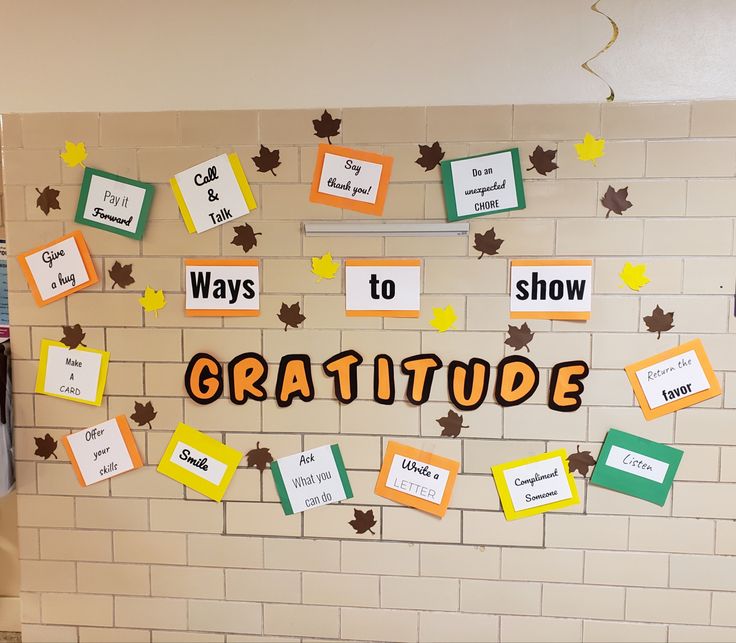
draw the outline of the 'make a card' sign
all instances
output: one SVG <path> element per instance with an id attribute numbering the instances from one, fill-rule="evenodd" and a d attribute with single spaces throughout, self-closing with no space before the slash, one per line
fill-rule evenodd
<path id="1" fill-rule="evenodd" d="M 719 395 L 721 388 L 700 340 L 694 340 L 625 367 L 626 372 L 646 420 L 654 419 Z"/>
<path id="2" fill-rule="evenodd" d="M 259 316 L 259 294 L 260 288 L 258 260 L 193 260 L 187 259 L 185 263 L 186 297 L 186 315 L 191 316 Z"/>
<path id="3" fill-rule="evenodd" d="M 448 507 L 459 468 L 459 462 L 428 452 L 409 447 L 389 440 L 375 489 L 376 494 L 402 504 L 416 508 L 440 517 L 444 516 Z"/>
<path id="4" fill-rule="evenodd" d="M 187 229 L 191 233 L 205 231 L 214 227 L 228 223 L 247 214 L 256 208 L 256 203 L 237 154 L 233 153 L 220 155 L 177 174 L 170 181 L 176 199 Z"/>
<path id="5" fill-rule="evenodd" d="M 568 320 L 585 320 L 590 319 L 592 283 L 592 260 L 511 260 L 510 314 L 511 318 L 551 319 Z"/>
<path id="6" fill-rule="evenodd" d="M 420 317 L 421 263 L 419 259 L 389 260 L 370 260 L 349 259 L 345 260 L 346 316 Z"/>
<path id="7" fill-rule="evenodd" d="M 60 342 L 43 339 L 41 345 L 35 392 L 55 397 L 97 406 L 101 405 L 105 385 L 110 354 L 106 351 L 98 350 L 80 346 L 72 349 Z"/>

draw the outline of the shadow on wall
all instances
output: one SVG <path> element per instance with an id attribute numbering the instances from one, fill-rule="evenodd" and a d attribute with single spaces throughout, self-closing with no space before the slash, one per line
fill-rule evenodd
<path id="1" fill-rule="evenodd" d="M 19 592 L 19 563 L 17 521 L 17 507 L 15 491 L 0 499 L 0 571 L 0 597 L 7 596 L 17 597 Z M 0 630 L 2 630 L 3 623 L 2 614 L 0 614 Z"/>

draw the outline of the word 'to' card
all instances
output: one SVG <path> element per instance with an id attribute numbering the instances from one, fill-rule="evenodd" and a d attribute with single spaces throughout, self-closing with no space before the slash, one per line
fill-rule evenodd
<path id="1" fill-rule="evenodd" d="M 97 406 L 101 405 L 105 385 L 110 354 L 106 351 L 93 349 L 80 346 L 74 349 L 70 349 L 60 342 L 43 339 L 41 345 L 35 392 L 51 396 Z"/>
<path id="2" fill-rule="evenodd" d="M 420 313 L 421 263 L 419 259 L 373 260 L 347 259 L 345 262 L 346 316 L 418 317 Z"/>

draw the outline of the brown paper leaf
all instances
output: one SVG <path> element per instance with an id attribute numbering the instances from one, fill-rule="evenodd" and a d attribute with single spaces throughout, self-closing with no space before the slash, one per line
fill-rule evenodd
<path id="1" fill-rule="evenodd" d="M 145 405 L 135 401 L 134 404 L 134 412 L 130 417 L 140 426 L 148 425 L 149 429 L 152 428 L 151 423 L 157 415 L 157 413 L 149 400 Z"/>
<path id="2" fill-rule="evenodd" d="M 504 241 L 503 239 L 496 238 L 495 229 L 492 227 L 484 233 L 476 233 L 474 239 L 474 248 L 482 254 L 477 258 L 481 259 L 485 255 L 494 255 L 498 254 L 498 250 Z"/>
<path id="3" fill-rule="evenodd" d="M 331 137 L 339 135 L 340 131 L 341 119 L 334 119 L 326 109 L 319 119 L 313 119 L 312 121 L 315 131 L 315 136 L 322 138 L 327 138 L 329 143 L 331 144 Z"/>
<path id="4" fill-rule="evenodd" d="M 541 175 L 546 176 L 549 172 L 553 171 L 559 167 L 554 161 L 558 150 L 544 150 L 541 146 L 537 145 L 533 152 L 529 157 L 532 167 L 526 169 L 529 171 L 534 169 Z"/>
<path id="5" fill-rule="evenodd" d="M 276 175 L 274 169 L 280 166 L 280 151 L 277 149 L 272 150 L 261 144 L 258 156 L 251 157 L 257 167 L 258 171 L 264 173 L 270 171 L 275 177 Z"/>
<path id="6" fill-rule="evenodd" d="M 578 471 L 583 477 L 587 476 L 590 467 L 595 465 L 596 461 L 591 455 L 590 451 L 586 451 L 580 452 L 578 444 L 577 446 L 577 453 L 571 453 L 567 458 L 569 471 L 572 475 L 573 471 Z"/>
<path id="7" fill-rule="evenodd" d="M 290 306 L 282 302 L 280 311 L 277 315 L 278 319 L 285 324 L 284 330 L 287 331 L 289 326 L 296 328 L 307 318 L 300 312 L 300 305 L 298 301 Z"/>
<path id="8" fill-rule="evenodd" d="M 627 200 L 628 196 L 628 186 L 618 190 L 609 185 L 605 194 L 601 199 L 602 205 L 607 209 L 606 218 L 608 218 L 612 210 L 614 212 L 620 216 L 626 210 L 632 207 L 632 203 Z"/>
<path id="9" fill-rule="evenodd" d="M 529 353 L 530 351 L 528 345 L 535 333 L 531 332 L 526 321 L 519 327 L 508 325 L 508 331 L 509 337 L 503 342 L 518 351 L 522 348 L 526 348 Z"/>
<path id="10" fill-rule="evenodd" d="M 463 420 L 463 416 L 458 414 L 451 410 L 448 410 L 448 415 L 435 421 L 443 427 L 441 434 L 441 436 L 454 438 L 458 437 L 462 428 L 468 428 L 468 425 L 462 425 Z"/>
<path id="11" fill-rule="evenodd" d="M 440 145 L 436 140 L 431 146 L 419 144 L 419 149 L 420 157 L 416 159 L 416 163 L 425 168 L 425 172 L 432 170 L 439 165 L 445 154 Z"/>
<path id="12" fill-rule="evenodd" d="M 115 261 L 108 273 L 113 283 L 111 290 L 117 285 L 121 288 L 125 289 L 129 285 L 135 283 L 135 280 L 132 276 L 132 264 L 121 265 L 119 261 Z"/>
<path id="13" fill-rule="evenodd" d="M 246 453 L 246 462 L 248 468 L 255 467 L 262 473 L 266 468 L 267 464 L 273 462 L 273 458 L 268 447 L 260 447 L 260 442 L 257 442 L 256 448 L 251 450 Z"/>
<path id="14" fill-rule="evenodd" d="M 35 455 L 42 457 L 46 460 L 53 455 L 55 459 L 59 458 L 55 455 L 55 451 L 58 445 L 57 441 L 52 438 L 47 432 L 43 438 L 33 437 L 36 445 Z"/>
<path id="15" fill-rule="evenodd" d="M 372 534 L 375 535 L 371 528 L 375 526 L 376 522 L 373 511 L 372 509 L 365 511 L 354 509 L 354 519 L 348 522 L 355 530 L 357 534 L 362 534 L 368 531 Z"/>
<path id="16" fill-rule="evenodd" d="M 657 304 L 651 315 L 643 317 L 643 320 L 647 326 L 649 332 L 657 332 L 657 339 L 660 339 L 661 333 L 669 330 L 674 327 L 673 320 L 674 316 L 674 312 L 664 313 L 663 309 Z"/>
<path id="17" fill-rule="evenodd" d="M 246 223 L 243 225 L 234 226 L 235 236 L 231 242 L 231 245 L 241 246 L 245 254 L 254 247 L 257 246 L 257 241 L 256 237 L 263 233 L 255 233 L 253 227 Z"/>
<path id="18" fill-rule="evenodd" d="M 85 338 L 86 334 L 78 323 L 72 326 L 62 326 L 63 336 L 59 341 L 65 345 L 70 349 L 75 349 L 79 346 L 87 346 L 82 343 Z"/>
<path id="19" fill-rule="evenodd" d="M 49 186 L 46 186 L 42 192 L 37 187 L 36 190 L 39 195 L 36 202 L 36 206 L 43 211 L 45 215 L 48 215 L 51 209 L 60 210 L 60 206 L 58 199 L 60 191 Z"/>

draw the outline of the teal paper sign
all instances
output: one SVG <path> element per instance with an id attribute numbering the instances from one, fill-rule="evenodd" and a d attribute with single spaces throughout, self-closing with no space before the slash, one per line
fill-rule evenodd
<path id="1" fill-rule="evenodd" d="M 653 503 L 660 506 L 664 505 L 683 455 L 681 450 L 611 428 L 606 436 L 602 449 L 590 480 L 592 484 L 618 491 Z"/>

